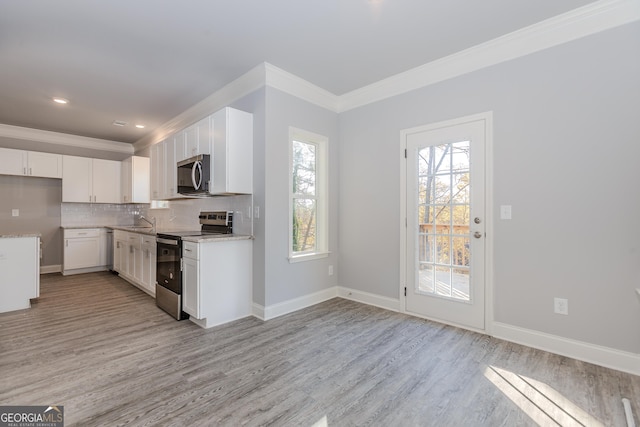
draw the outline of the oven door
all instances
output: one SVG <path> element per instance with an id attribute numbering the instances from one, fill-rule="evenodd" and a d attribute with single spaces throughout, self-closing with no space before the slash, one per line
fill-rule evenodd
<path id="1" fill-rule="evenodd" d="M 179 240 L 157 237 L 157 254 L 156 277 L 158 285 L 168 289 L 179 295 L 182 293 L 181 266 L 181 246 Z"/>

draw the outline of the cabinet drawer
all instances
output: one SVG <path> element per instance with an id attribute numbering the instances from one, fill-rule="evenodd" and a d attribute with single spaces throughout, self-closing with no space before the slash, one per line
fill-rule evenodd
<path id="1" fill-rule="evenodd" d="M 183 241 L 183 257 L 188 258 L 195 259 L 199 259 L 199 245 L 196 243 Z"/>
<path id="2" fill-rule="evenodd" d="M 147 236 L 143 236 L 141 237 L 142 241 L 142 245 L 151 246 L 155 246 L 156 244 L 156 239 L 155 237 Z"/>
<path id="3" fill-rule="evenodd" d="M 64 229 L 64 238 L 67 239 L 78 238 L 99 237 L 100 229 Z"/>

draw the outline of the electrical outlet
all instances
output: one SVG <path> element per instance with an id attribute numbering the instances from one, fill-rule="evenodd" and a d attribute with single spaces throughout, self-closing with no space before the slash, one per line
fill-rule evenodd
<path id="1" fill-rule="evenodd" d="M 18 217 L 19 215 L 19 209 L 12 209 L 12 216 L 14 217 Z"/>
<path id="2" fill-rule="evenodd" d="M 558 314 L 567 315 L 568 315 L 568 299 L 560 298 L 554 298 L 554 313 Z"/>
<path id="3" fill-rule="evenodd" d="M 331 276 L 334 274 L 334 269 L 333 265 L 329 265 L 328 268 L 328 275 Z"/>

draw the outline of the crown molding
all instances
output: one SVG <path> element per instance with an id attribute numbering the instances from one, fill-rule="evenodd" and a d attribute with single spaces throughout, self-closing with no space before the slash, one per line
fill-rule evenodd
<path id="1" fill-rule="evenodd" d="M 337 113 L 346 111 L 504 62 L 625 24 L 640 20 L 640 2 L 636 0 L 600 0 L 588 5 L 543 21 L 396 75 L 339 96 L 266 62 L 259 65 L 205 99 L 169 121 L 135 143 L 134 147 L 137 152 L 162 140 L 174 133 L 262 87 L 269 86 L 321 107 Z"/>
<path id="2" fill-rule="evenodd" d="M 46 143 L 65 146 L 70 146 L 96 150 L 129 154 L 134 154 L 134 149 L 132 144 L 115 141 L 80 136 L 17 126 L 0 124 L 0 137 L 2 137 Z"/>
<path id="3" fill-rule="evenodd" d="M 334 112 L 338 112 L 339 99 L 340 97 L 293 74 L 265 62 L 266 78 L 265 84 L 270 87 L 274 88 Z"/>
<path id="4" fill-rule="evenodd" d="M 144 149 L 161 141 L 170 135 L 185 128 L 203 118 L 264 86 L 266 79 L 266 62 L 259 65 L 212 94 L 206 98 L 157 128 L 151 133 L 140 139 L 133 144 L 136 152 Z"/>
<path id="5" fill-rule="evenodd" d="M 636 0 L 602 0 L 540 22 L 489 41 L 412 69 L 340 96 L 336 112 L 342 112 L 404 93 L 504 62 L 625 24 L 640 20 L 640 2 Z"/>

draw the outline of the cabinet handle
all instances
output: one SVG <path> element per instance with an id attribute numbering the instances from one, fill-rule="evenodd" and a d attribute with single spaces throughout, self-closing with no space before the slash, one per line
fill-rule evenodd
<path id="1" fill-rule="evenodd" d="M 26 169 L 26 167 L 23 167 L 23 175 L 26 175 L 27 174 Z"/>
<path id="2" fill-rule="evenodd" d="M 65 246 L 68 247 L 68 240 L 69 239 L 65 240 Z"/>
<path id="3" fill-rule="evenodd" d="M 94 195 L 94 202 L 98 201 L 97 200 L 97 196 Z"/>
<path id="4" fill-rule="evenodd" d="M 187 252 L 192 252 L 192 250 L 190 249 L 185 249 L 187 248 L 183 249 Z"/>
<path id="5" fill-rule="evenodd" d="M 32 168 L 29 168 L 29 175 L 33 175 L 32 172 Z"/>
<path id="6" fill-rule="evenodd" d="M 90 204 L 92 200 L 92 196 L 90 195 L 89 195 L 89 200 Z"/>

